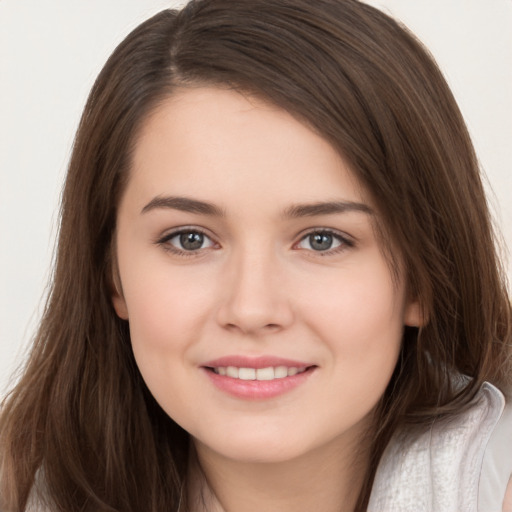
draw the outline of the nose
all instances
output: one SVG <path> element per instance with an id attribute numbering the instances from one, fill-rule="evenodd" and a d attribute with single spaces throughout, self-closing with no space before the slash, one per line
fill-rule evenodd
<path id="1" fill-rule="evenodd" d="M 218 310 L 218 322 L 225 329 L 255 336 L 273 332 L 277 332 L 288 327 L 293 321 L 293 312 L 289 295 L 284 276 L 284 270 L 275 256 L 261 252 L 252 252 L 238 255 L 229 261 L 227 275 L 223 285 L 224 290 L 222 302 Z"/>

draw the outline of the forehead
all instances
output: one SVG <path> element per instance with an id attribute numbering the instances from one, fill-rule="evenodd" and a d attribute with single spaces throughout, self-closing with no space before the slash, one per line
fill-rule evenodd
<path id="1" fill-rule="evenodd" d="M 246 204 L 261 200 L 261 194 L 278 202 L 316 201 L 329 199 L 368 200 L 367 195 L 346 162 L 326 140 L 284 110 L 261 100 L 232 90 L 214 87 L 181 88 L 162 103 L 143 124 L 136 142 L 130 180 L 135 187 L 149 195 L 156 195 L 164 193 L 183 194 L 195 193 L 216 200 L 243 198 Z"/>

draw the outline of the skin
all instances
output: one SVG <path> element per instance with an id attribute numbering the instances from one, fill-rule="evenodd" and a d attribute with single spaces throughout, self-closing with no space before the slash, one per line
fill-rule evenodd
<path id="1" fill-rule="evenodd" d="M 405 282 L 395 282 L 375 230 L 377 211 L 347 165 L 329 143 L 281 109 L 227 89 L 200 87 L 178 90 L 146 122 L 137 141 L 130 178 L 119 207 L 116 243 L 119 281 L 112 301 L 119 317 L 129 320 L 134 356 L 147 385 L 163 409 L 192 436 L 194 448 L 191 476 L 192 501 L 202 493 L 209 512 L 225 510 L 241 512 L 321 510 L 325 512 L 353 509 L 367 462 L 366 434 L 372 423 L 372 415 L 396 364 L 404 325 L 421 325 L 418 303 L 408 300 Z M 300 385 L 274 398 L 254 400 L 233 397 L 213 385 L 203 366 L 206 361 L 229 355 L 257 356 L 269 355 L 303 361 L 315 368 Z M 181 228 L 206 234 L 197 250 L 185 250 L 174 231 Z M 342 201 L 353 206 L 346 211 L 324 212 L 301 209 L 295 205 Z M 165 197 L 193 199 L 214 205 L 216 212 L 190 211 L 190 203 L 166 201 Z M 329 230 L 333 246 L 313 246 L 312 234 Z"/>
<path id="2" fill-rule="evenodd" d="M 503 512 L 512 512 L 512 475 L 509 480 L 504 499 L 503 506 Z"/>

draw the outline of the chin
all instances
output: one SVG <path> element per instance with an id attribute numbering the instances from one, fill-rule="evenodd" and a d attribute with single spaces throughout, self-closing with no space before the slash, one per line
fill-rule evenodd
<path id="1" fill-rule="evenodd" d="M 195 444 L 204 447 L 206 451 L 214 453 L 224 458 L 243 463 L 267 464 L 287 462 L 305 455 L 314 448 L 307 441 L 307 437 L 295 431 L 293 436 L 289 436 L 289 429 L 282 430 L 277 434 L 273 432 L 263 432 L 257 429 L 249 430 L 246 435 L 234 434 L 234 429 L 229 431 L 229 436 L 224 436 L 219 439 L 206 438 L 202 440 L 195 440 Z"/>

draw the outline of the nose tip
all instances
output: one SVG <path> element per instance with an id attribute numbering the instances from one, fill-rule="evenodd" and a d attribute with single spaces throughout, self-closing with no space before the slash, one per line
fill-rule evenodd
<path id="1" fill-rule="evenodd" d="M 218 320 L 221 326 L 230 331 L 237 331 L 244 334 L 273 333 L 286 328 L 293 320 L 292 308 L 278 269 L 271 265 L 245 265 L 242 267 L 232 271 L 230 280 L 224 283 L 225 296 L 218 311 Z"/>
<path id="2" fill-rule="evenodd" d="M 222 326 L 228 330 L 233 331 L 238 331 L 244 334 L 271 333 L 279 331 L 287 326 L 291 323 L 291 312 L 285 301 L 281 299 L 284 303 L 279 304 L 276 299 L 269 296 L 272 293 L 266 289 L 265 296 L 258 297 L 254 292 L 249 295 L 246 291 L 244 295 L 238 293 L 233 295 L 229 300 L 224 303 L 219 312 L 219 321 Z"/>
<path id="3" fill-rule="evenodd" d="M 227 330 L 235 332 L 236 331 L 248 335 L 260 332 L 263 333 L 270 333 L 279 331 L 284 326 L 276 323 L 266 324 L 255 319 L 252 321 L 248 321 L 247 317 L 240 318 L 234 323 L 227 323 L 223 325 Z"/>

